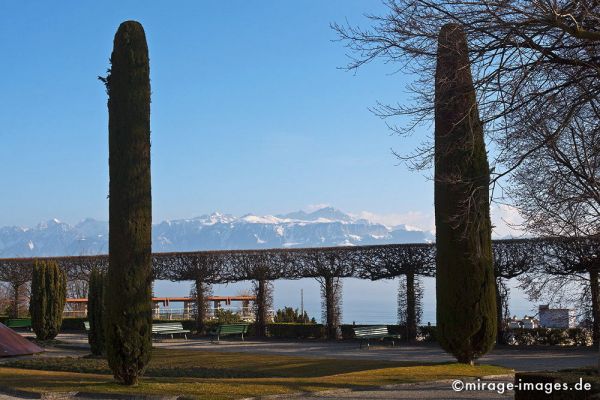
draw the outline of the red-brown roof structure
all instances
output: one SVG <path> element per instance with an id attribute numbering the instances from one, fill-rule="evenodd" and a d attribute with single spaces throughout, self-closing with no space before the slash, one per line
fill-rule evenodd
<path id="1" fill-rule="evenodd" d="M 31 342 L 13 330 L 0 323 L 0 357 L 27 355 L 43 352 L 44 349 Z"/>

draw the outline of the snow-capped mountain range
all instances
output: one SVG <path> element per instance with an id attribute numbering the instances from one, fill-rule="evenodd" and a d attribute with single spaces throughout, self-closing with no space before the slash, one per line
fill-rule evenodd
<path id="1" fill-rule="evenodd" d="M 250 214 L 239 217 L 226 214 L 215 213 L 191 219 L 165 221 L 153 226 L 153 251 L 158 252 L 235 249 L 251 249 L 292 247 L 344 246 L 399 243 L 410 243 L 430 241 L 434 238 L 429 232 L 410 230 L 403 226 L 389 227 L 362 219 L 358 219 L 331 207 L 326 207 L 313 212 L 300 211 L 282 215 L 261 216 Z M 108 253 L 108 222 L 91 219 L 84 220 L 74 226 L 54 219 L 31 228 L 15 227 L 0 227 L 0 257 L 24 257 L 103 254 Z"/>

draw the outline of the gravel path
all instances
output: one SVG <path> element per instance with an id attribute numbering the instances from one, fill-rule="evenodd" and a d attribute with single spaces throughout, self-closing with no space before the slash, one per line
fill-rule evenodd
<path id="1" fill-rule="evenodd" d="M 272 399 L 290 400 L 303 399 L 315 399 L 328 400 L 343 399 L 347 400 L 364 399 L 392 400 L 403 399 L 428 399 L 432 400 L 437 399 L 453 400 L 458 399 L 509 399 L 514 397 L 513 391 L 501 393 L 494 391 L 468 391 L 456 392 L 451 389 L 452 380 L 446 381 L 439 381 L 413 384 L 391 385 L 373 390 L 357 391 L 342 390 L 336 391 L 321 392 L 309 395 L 303 394 L 284 396 L 273 396 Z M 505 383 L 512 380 L 508 377 L 504 379 L 499 379 L 481 380 L 484 382 Z"/>

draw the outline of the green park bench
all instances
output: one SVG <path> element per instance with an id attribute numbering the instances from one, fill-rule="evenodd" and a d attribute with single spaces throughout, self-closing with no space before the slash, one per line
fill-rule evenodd
<path id="1" fill-rule="evenodd" d="M 8 319 L 5 324 L 8 327 L 12 329 L 17 328 L 24 328 L 31 329 L 32 325 L 31 318 L 20 318 L 16 319 Z"/>
<path id="2" fill-rule="evenodd" d="M 190 331 L 183 328 L 182 323 L 178 322 L 172 322 L 170 323 L 154 323 L 152 326 L 152 334 L 157 336 L 166 335 L 170 335 L 172 339 L 174 334 L 183 334 L 187 341 L 187 333 L 190 333 Z"/>
<path id="3" fill-rule="evenodd" d="M 244 324 L 241 323 L 237 324 L 226 324 L 220 325 L 213 331 L 208 334 L 212 336 L 216 336 L 216 341 L 219 342 L 221 337 L 224 336 L 241 335 L 242 342 L 244 340 L 244 336 L 248 331 L 249 324 Z"/>
<path id="4" fill-rule="evenodd" d="M 387 339 L 391 340 L 392 347 L 395 346 L 395 341 L 400 339 L 400 335 L 395 335 L 390 333 L 387 326 L 366 326 L 362 327 L 353 327 L 354 337 L 360 341 L 360 348 L 362 348 L 363 342 L 366 342 L 367 348 L 369 348 L 371 340 L 376 340 L 383 341 Z"/>

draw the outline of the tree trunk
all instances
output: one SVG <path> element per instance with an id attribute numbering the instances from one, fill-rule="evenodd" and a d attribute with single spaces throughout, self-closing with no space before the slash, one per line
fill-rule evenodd
<path id="1" fill-rule="evenodd" d="M 13 293 L 11 294 L 13 295 L 11 313 L 10 317 L 13 318 L 19 318 L 20 295 L 20 293 L 21 285 L 13 282 L 12 285 L 11 283 Z"/>
<path id="2" fill-rule="evenodd" d="M 267 319 L 267 295 L 268 297 L 267 288 L 267 281 L 264 279 L 259 279 L 257 282 L 256 305 L 255 325 L 256 329 L 255 334 L 258 337 L 266 337 Z"/>
<path id="3" fill-rule="evenodd" d="M 324 277 L 325 285 L 324 289 L 325 291 L 326 330 L 327 339 L 333 340 L 338 339 L 340 335 L 338 331 L 339 321 L 338 308 L 336 290 L 336 284 L 333 276 Z"/>
<path id="4" fill-rule="evenodd" d="M 415 284 L 415 273 L 406 273 L 406 323 L 407 341 L 412 342 L 416 341 L 417 335 L 417 301 L 416 297 Z"/>
<path id="5" fill-rule="evenodd" d="M 498 344 L 507 344 L 504 336 L 504 323 L 503 302 L 502 295 L 500 291 L 501 278 L 497 278 L 495 287 L 496 297 L 497 319 L 497 336 L 496 340 Z"/>
<path id="6" fill-rule="evenodd" d="M 196 327 L 198 334 L 202 334 L 205 329 L 205 323 L 207 319 L 206 298 L 206 286 L 201 278 L 196 278 L 195 284 L 196 290 L 196 311 L 197 309 L 196 318 Z"/>
<path id="7" fill-rule="evenodd" d="M 593 342 L 595 347 L 600 347 L 600 295 L 598 279 L 599 276 L 598 269 L 595 267 L 589 270 L 590 284 L 591 297 L 592 307 L 592 326 Z"/>

